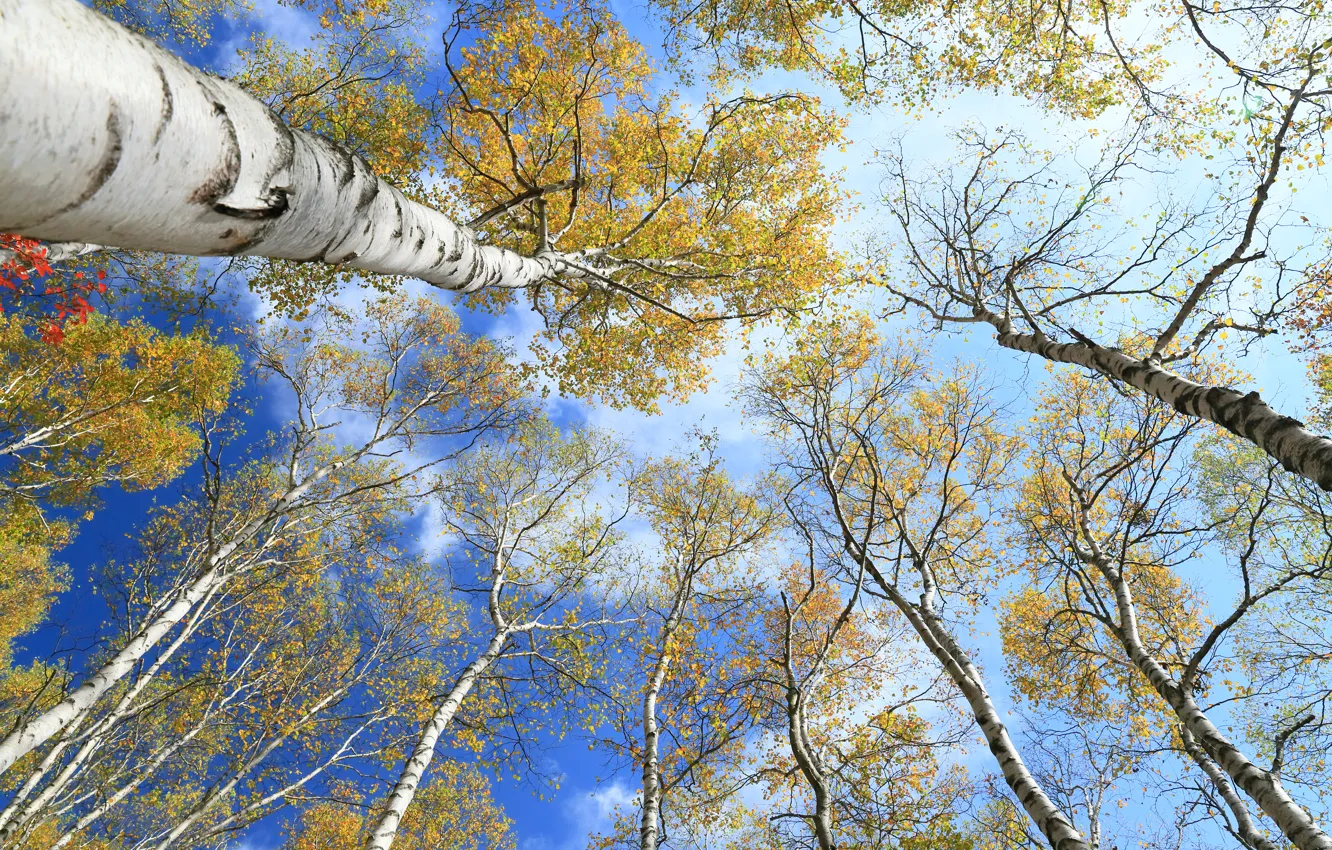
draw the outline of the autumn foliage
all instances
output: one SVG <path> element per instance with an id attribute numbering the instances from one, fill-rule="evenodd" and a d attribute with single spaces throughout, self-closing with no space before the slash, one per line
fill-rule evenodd
<path id="1" fill-rule="evenodd" d="M 55 274 L 47 260 L 47 248 L 36 241 L 11 234 L 0 234 L 0 258 L 7 258 L 0 262 L 0 310 L 10 313 L 18 312 L 40 318 L 39 333 L 43 341 L 55 345 L 64 339 L 66 324 L 84 324 L 94 309 L 88 297 L 106 292 L 105 270 L 75 271 L 68 274 Z"/>
<path id="2" fill-rule="evenodd" d="M 1321 187 L 1332 108 L 1327 10 L 1316 0 L 1277 4 L 879 0 L 653 0 L 644 11 L 598 0 L 479 0 L 432 7 L 417 0 L 92 0 L 118 44 L 177 70 L 141 36 L 229 79 L 180 72 L 198 91 L 232 94 L 281 139 L 325 146 L 340 174 L 373 170 L 363 198 L 325 212 L 414 259 L 439 250 L 405 226 L 404 208 L 427 204 L 455 241 L 507 270 L 456 296 L 337 263 L 263 257 L 263 234 L 308 199 L 277 156 L 261 213 L 219 200 L 265 155 L 232 123 L 221 172 L 193 203 L 207 229 L 244 218 L 259 234 L 226 256 L 179 263 L 107 246 L 0 235 L 0 850 L 228 848 L 278 829 L 284 850 L 511 850 L 524 844 L 521 796 L 621 791 L 578 839 L 599 850 L 1090 850 L 1111 847 L 1332 848 L 1332 442 L 1317 433 L 1332 423 L 1332 292 Z M 165 108 L 148 128 L 124 97 L 107 125 L 110 174 L 128 146 L 159 156 L 189 122 Z M 1003 109 L 1005 126 L 934 130 L 956 93 L 978 114 Z M 24 166 L 82 168 L 78 138 Z M 218 98 L 197 121 L 232 121 Z"/>

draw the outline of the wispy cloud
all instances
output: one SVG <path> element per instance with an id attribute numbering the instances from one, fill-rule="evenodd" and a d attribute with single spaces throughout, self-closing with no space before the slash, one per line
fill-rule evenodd
<path id="1" fill-rule="evenodd" d="M 602 784 L 589 791 L 578 791 L 568 796 L 561 805 L 560 814 L 567 825 L 566 836 L 563 840 L 557 841 L 545 836 L 534 837 L 520 840 L 518 850 L 585 850 L 591 836 L 599 833 L 604 834 L 610 829 L 617 812 L 636 806 L 636 788 L 617 780 Z"/>

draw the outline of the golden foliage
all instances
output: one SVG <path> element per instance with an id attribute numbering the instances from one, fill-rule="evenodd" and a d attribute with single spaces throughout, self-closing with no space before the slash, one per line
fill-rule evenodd
<path id="1" fill-rule="evenodd" d="M 431 781 L 420 789 L 402 821 L 393 847 L 403 850 L 434 850 L 439 847 L 455 850 L 512 850 L 516 847 L 511 821 L 491 798 L 491 782 L 474 767 L 450 761 L 437 763 Z M 361 845 L 377 820 L 375 803 L 367 809 L 330 803 L 317 803 L 303 809 L 297 822 L 288 829 L 284 850 L 347 850 Z"/>

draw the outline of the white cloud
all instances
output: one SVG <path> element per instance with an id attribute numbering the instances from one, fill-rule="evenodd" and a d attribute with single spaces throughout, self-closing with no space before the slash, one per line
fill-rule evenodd
<path id="1" fill-rule="evenodd" d="M 560 810 L 560 815 L 568 825 L 566 838 L 558 842 L 544 836 L 519 840 L 519 850 L 585 850 L 592 835 L 608 833 L 618 812 L 638 807 L 636 789 L 618 780 L 599 785 L 589 792 L 577 791 L 565 798 Z"/>

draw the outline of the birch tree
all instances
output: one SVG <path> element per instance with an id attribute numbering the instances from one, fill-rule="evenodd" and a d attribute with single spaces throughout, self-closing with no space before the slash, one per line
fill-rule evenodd
<path id="1" fill-rule="evenodd" d="M 1180 458 L 1197 423 L 1155 401 L 1121 395 L 1087 377 L 1067 376 L 1046 400 L 1052 411 L 1036 433 L 1041 448 L 1022 508 L 1028 543 L 1040 568 L 1062 572 L 1049 620 L 1072 646 L 1101 655 L 1115 648 L 1111 663 L 1151 688 L 1147 692 L 1176 725 L 1180 748 L 1206 776 L 1234 822 L 1231 831 L 1246 847 L 1276 846 L 1262 832 L 1249 801 L 1296 847 L 1324 847 L 1329 838 L 1307 808 L 1295 801 L 1275 775 L 1255 765 L 1255 755 L 1227 735 L 1213 705 L 1224 704 L 1226 696 L 1211 697 L 1210 677 L 1223 674 L 1226 665 L 1215 658 L 1216 651 L 1260 604 L 1303 584 L 1316 585 L 1328 570 L 1322 556 L 1269 565 L 1254 557 L 1260 542 L 1265 498 L 1250 502 L 1248 516 L 1191 516 L 1187 497 L 1195 482 Z M 1209 626 L 1199 621 L 1200 598 L 1177 574 L 1184 562 L 1209 543 L 1218 544 L 1213 527 L 1245 527 L 1248 541 L 1237 553 L 1242 592 L 1234 607 Z M 1105 636 L 1107 644 L 1097 651 L 1090 629 Z"/>
<path id="2" fill-rule="evenodd" d="M 202 423 L 206 465 L 200 543 L 121 644 L 58 703 L 17 720 L 0 745 L 0 769 L 7 771 L 15 762 L 72 725 L 82 723 L 107 692 L 140 663 L 163 663 L 189 634 L 232 579 L 270 565 L 272 556 L 290 542 L 285 536 L 338 516 L 401 505 L 401 490 L 416 475 L 448 458 L 477 433 L 510 420 L 519 390 L 501 352 L 491 345 L 459 334 L 456 318 L 437 307 L 398 299 L 370 305 L 362 350 L 347 344 L 349 317 L 334 317 L 317 328 L 282 328 L 260 343 L 257 356 L 263 370 L 293 393 L 296 408 L 291 432 L 274 463 L 254 467 L 249 473 L 256 485 L 245 500 L 231 501 L 227 472 L 214 452 L 224 432 L 216 421 Z M 329 439 L 334 416 L 354 417 L 364 423 L 367 437 L 344 448 Z M 424 441 L 441 443 L 436 458 L 401 467 L 390 460 L 391 454 Z M 326 333 L 307 346 L 301 342 L 306 331 Z M 69 746 L 61 740 L 47 756 Z"/>
<path id="3" fill-rule="evenodd" d="M 1325 597 L 1327 582 L 1321 577 L 1289 583 L 1281 593 L 1254 601 L 1242 619 L 1230 629 L 1230 647 L 1217 652 L 1242 676 L 1234 719 L 1270 772 L 1324 820 L 1328 817 L 1327 704 L 1330 693 L 1328 639 Z M 1228 520 L 1223 544 L 1232 563 L 1239 561 L 1256 575 L 1270 576 L 1266 582 L 1294 570 L 1315 572 L 1328 559 L 1327 496 L 1310 483 L 1284 475 L 1267 458 L 1248 448 L 1219 441 L 1203 446 L 1198 455 L 1203 474 L 1201 491 L 1211 513 Z"/>
<path id="4" fill-rule="evenodd" d="M 764 748 L 755 771 L 775 812 L 768 815 L 784 846 L 820 848 L 949 847 L 962 840 L 952 821 L 954 809 L 967 789 L 964 773 L 956 769 L 941 770 L 939 755 L 957 743 L 945 714 L 937 730 L 917 710 L 948 698 L 935 692 L 938 681 L 913 675 L 918 659 L 904 649 L 906 626 L 863 604 L 861 569 L 836 572 L 853 577 L 844 596 L 834 573 L 821 568 L 811 539 L 805 559 L 789 566 L 779 578 L 780 590 L 765 618 L 769 697 L 774 704 L 770 722 L 783 740 Z"/>
<path id="5" fill-rule="evenodd" d="M 597 654 L 590 646 L 614 617 L 597 600 L 608 593 L 605 583 L 613 579 L 618 525 L 628 509 L 599 510 L 592 493 L 609 479 L 623 459 L 622 449 L 607 437 L 591 432 L 574 432 L 562 438 L 550 424 L 537 419 L 502 440 L 476 449 L 446 474 L 437 489 L 447 530 L 458 537 L 458 550 L 451 555 L 455 590 L 473 599 L 479 624 L 462 664 L 431 699 L 395 781 L 365 841 L 366 850 L 387 850 L 393 845 L 446 732 L 462 717 L 465 729 L 455 737 L 457 745 L 483 749 L 502 725 L 521 730 L 525 716 L 563 702 L 589 682 Z"/>
<path id="6" fill-rule="evenodd" d="M 234 353 L 200 335 L 170 336 L 138 322 L 120 323 L 99 318 L 71 327 L 60 345 L 54 347 L 40 338 L 40 323 L 25 315 L 8 315 L 0 326 L 0 402 L 0 585 L 0 675 L 13 690 L 2 702 L 11 707 L 26 699 L 45 700 L 60 684 L 64 674 L 56 667 L 40 664 L 12 669 L 12 641 L 42 623 L 54 595 L 64 589 L 66 573 L 55 554 L 76 535 L 79 515 L 86 519 L 99 509 L 101 493 L 110 485 L 132 490 L 159 486 L 179 474 L 199 454 L 202 444 L 194 423 L 201 417 L 225 412 L 239 366 Z M 5 725 L 15 717 L 6 711 Z"/>
<path id="7" fill-rule="evenodd" d="M 755 377 L 745 393 L 751 409 L 766 420 L 782 446 L 784 466 L 819 499 L 825 513 L 821 530 L 868 576 L 872 591 L 896 608 L 957 688 L 996 759 L 1004 779 L 1051 847 L 1063 850 L 1088 846 L 1068 815 L 1058 809 L 1030 771 L 1002 721 L 982 675 L 946 617 L 962 616 L 995 579 L 995 564 L 985 538 L 987 503 L 1004 487 L 1002 471 L 1016 455 L 1016 442 L 1003 434 L 976 378 L 963 373 L 931 385 L 919 351 L 878 349 L 867 326 L 850 324 L 843 328 L 825 324 L 801 342 L 800 353 L 771 363 Z"/>
<path id="8" fill-rule="evenodd" d="M 448 600 L 430 598 L 440 587 L 413 579 L 410 565 L 369 570 L 361 560 L 376 561 L 372 553 L 343 536 L 337 549 L 309 546 L 274 575 L 249 577 L 248 587 L 238 587 L 168 665 L 141 669 L 120 687 L 116 704 L 87 723 L 72 745 L 73 755 L 49 767 L 39 783 L 26 782 L 2 814 L 4 832 L 20 845 L 52 824 L 59 828 L 53 849 L 98 839 L 136 847 L 195 846 L 238 831 L 296 799 L 328 786 L 332 777 L 368 768 L 399 742 L 389 717 L 403 706 L 368 697 L 370 693 L 402 693 L 393 684 L 415 658 L 439 640 Z M 328 578 L 335 569 L 341 573 L 337 584 Z"/>
<path id="9" fill-rule="evenodd" d="M 696 385 L 695 355 L 713 352 L 724 317 L 748 321 L 806 305 L 835 278 L 837 263 L 824 242 L 841 197 L 823 170 L 817 154 L 838 137 L 838 126 L 808 98 L 744 96 L 705 104 L 700 129 L 691 127 L 671 95 L 646 96 L 642 52 L 607 15 L 593 7 L 555 23 L 523 3 L 463 8 L 454 30 L 492 45 L 448 60 L 455 89 L 441 96 L 449 117 L 439 149 L 462 194 L 443 194 L 440 204 L 474 216 L 468 227 L 412 199 L 376 175 L 367 161 L 328 140 L 283 124 L 260 102 L 229 82 L 206 76 L 75 2 L 12 0 L 5 11 L 7 113 L 16 117 L 6 134 L 0 230 L 53 241 L 75 241 L 195 255 L 249 255 L 337 264 L 364 271 L 413 277 L 459 292 L 527 290 L 550 322 L 555 340 L 571 351 L 565 374 L 572 388 L 592 357 L 628 357 L 645 374 L 683 391 Z M 500 33 L 525 27 L 560 60 L 535 77 Z M 79 45 L 71 75 L 45 73 L 45 67 L 65 66 L 62 45 Z M 540 99 L 516 100 L 529 84 L 551 87 Z M 606 91 L 624 92 L 623 109 L 609 109 Z"/>
<path id="10" fill-rule="evenodd" d="M 718 808 L 729 772 L 737 766 L 747 735 L 757 722 L 752 641 L 746 633 L 755 629 L 759 591 L 751 565 L 778 529 L 779 515 L 764 492 L 772 482 L 760 481 L 746 484 L 730 479 L 716 451 L 715 437 L 699 436 L 700 445 L 688 454 L 651 461 L 636 479 L 643 511 L 655 539 L 644 557 L 643 592 L 635 604 L 642 611 L 611 720 L 619 734 L 605 744 L 638 772 L 640 793 L 637 823 L 631 826 L 626 816 L 617 839 L 644 850 L 654 850 L 678 830 L 683 831 Z"/>
<path id="11" fill-rule="evenodd" d="M 1267 404 L 1258 392 L 1188 379 L 1188 364 L 1201 355 L 1227 360 L 1272 335 L 1316 326 L 1296 305 L 1324 301 L 1327 255 L 1316 225 L 1296 194 L 1323 165 L 1328 48 L 1316 4 L 1201 7 L 1186 0 L 1162 13 L 1183 43 L 1179 50 L 1208 72 L 1203 92 L 1143 80 L 1129 127 L 1066 158 L 1042 152 L 1014 132 L 974 130 L 960 137 L 961 163 L 936 177 L 889 155 L 887 209 L 904 241 L 902 280 L 886 268 L 881 278 L 892 308 L 909 309 L 937 328 L 986 327 L 1000 347 L 1054 362 L 1085 368 L 1252 442 L 1286 469 L 1332 488 L 1332 442 Z M 1178 184 L 1153 201 L 1138 193 L 1145 172 L 1153 185 Z M 1199 168 L 1176 168 L 1178 159 L 1192 160 Z"/>

